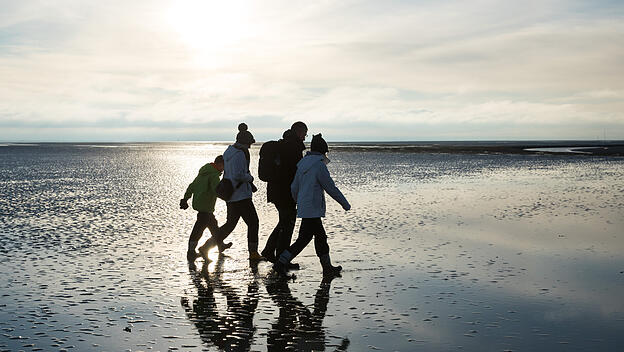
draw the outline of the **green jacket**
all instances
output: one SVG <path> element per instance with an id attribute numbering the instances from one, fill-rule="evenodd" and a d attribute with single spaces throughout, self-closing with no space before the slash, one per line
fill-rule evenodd
<path id="1" fill-rule="evenodd" d="M 197 176 L 194 180 L 187 188 L 184 196 L 184 200 L 187 200 L 193 196 L 192 206 L 194 210 L 201 212 L 213 213 L 216 201 L 216 194 L 215 190 L 220 180 L 221 171 L 219 171 L 209 163 L 201 167 Z"/>

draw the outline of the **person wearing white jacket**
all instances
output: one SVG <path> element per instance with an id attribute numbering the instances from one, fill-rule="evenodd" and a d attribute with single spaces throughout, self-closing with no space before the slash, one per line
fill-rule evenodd
<path id="1" fill-rule="evenodd" d="M 208 242 L 200 248 L 200 252 L 206 259 L 208 250 L 219 242 L 223 242 L 235 228 L 240 218 L 242 217 L 247 226 L 247 234 L 249 257 L 250 260 L 261 260 L 265 259 L 258 253 L 258 247 L 259 219 L 254 205 L 252 199 L 252 194 L 257 190 L 253 182 L 254 179 L 249 170 L 250 159 L 249 148 L 255 141 L 252 134 L 248 131 L 248 127 L 245 123 L 241 123 L 238 127 L 239 132 L 236 137 L 236 143 L 229 146 L 223 154 L 224 162 L 224 172 L 223 177 L 231 180 L 234 190 L 229 200 L 226 201 L 227 209 L 227 219 L 225 224 L 219 228 L 218 235 L 218 241 Z M 225 244 L 228 246 L 232 244 Z"/>
<path id="2" fill-rule="evenodd" d="M 297 217 L 302 218 L 297 240 L 286 250 L 282 252 L 279 259 L 274 266 L 274 270 L 286 277 L 288 264 L 294 258 L 314 239 L 316 253 L 320 260 L 323 270 L 323 275 L 327 276 L 338 275 L 343 268 L 339 266 L 333 266 L 330 259 L 326 233 L 323 227 L 321 219 L 326 214 L 325 191 L 346 210 L 350 210 L 351 206 L 334 182 L 330 175 L 326 164 L 330 161 L 325 155 L 328 151 L 328 146 L 320 133 L 312 138 L 311 149 L 302 160 L 298 162 L 296 175 L 291 185 L 291 193 L 297 204 Z"/>

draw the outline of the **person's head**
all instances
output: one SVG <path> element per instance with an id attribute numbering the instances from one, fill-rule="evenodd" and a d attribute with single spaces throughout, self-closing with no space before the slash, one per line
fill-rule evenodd
<path id="1" fill-rule="evenodd" d="M 310 150 L 315 152 L 319 152 L 322 154 L 326 154 L 328 151 L 328 146 L 326 142 L 322 137 L 321 133 L 320 133 L 316 135 L 313 135 L 311 143 Z"/>
<path id="2" fill-rule="evenodd" d="M 250 146 L 251 144 L 255 143 L 255 140 L 253 136 L 248 130 L 248 126 L 244 123 L 240 123 L 238 126 L 239 131 L 236 137 L 236 142 L 241 144 Z"/>
<path id="3" fill-rule="evenodd" d="M 307 135 L 308 129 L 305 123 L 301 122 L 302 121 L 298 121 L 292 124 L 291 128 L 292 132 L 302 141 L 304 141 Z"/>
<path id="4" fill-rule="evenodd" d="M 215 158 L 213 163 L 215 168 L 218 170 L 218 171 L 223 172 L 224 168 L 224 160 L 222 155 L 220 155 Z"/>

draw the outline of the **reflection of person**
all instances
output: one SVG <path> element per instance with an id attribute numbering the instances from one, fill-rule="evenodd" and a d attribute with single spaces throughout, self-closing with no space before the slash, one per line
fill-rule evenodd
<path id="1" fill-rule="evenodd" d="M 247 226 L 247 234 L 249 257 L 250 260 L 262 260 L 263 258 L 258 252 L 258 245 L 259 219 L 254 205 L 252 199 L 252 193 L 256 191 L 256 186 L 252 183 L 254 179 L 249 170 L 250 158 L 249 148 L 255 141 L 253 135 L 248 131 L 248 127 L 244 122 L 238 125 L 239 132 L 236 137 L 236 142 L 228 147 L 224 153 L 224 178 L 231 180 L 234 190 L 229 200 L 227 200 L 227 221 L 218 231 L 218 241 L 223 241 L 233 231 L 241 217 Z M 215 245 L 214 241 L 210 241 L 200 248 L 200 252 L 206 259 L 209 248 Z"/>
<path id="2" fill-rule="evenodd" d="M 196 247 L 205 229 L 208 228 L 214 237 L 219 226 L 213 213 L 215 207 L 216 197 L 215 188 L 219 182 L 221 173 L 224 168 L 224 158 L 220 155 L 215 158 L 214 162 L 206 164 L 200 168 L 198 174 L 192 183 L 187 188 L 183 198 L 180 201 L 180 209 L 188 209 L 188 199 L 193 198 L 192 203 L 192 208 L 198 212 L 196 221 L 193 227 L 188 244 L 187 257 L 188 261 L 193 262 L 197 257 Z M 219 250 L 222 251 L 232 244 L 224 245 L 220 240 L 219 245 Z"/>
<path id="3" fill-rule="evenodd" d="M 324 351 L 326 342 L 324 329 L 322 324 L 326 313 L 329 300 L 329 293 L 333 276 L 331 277 L 324 277 L 315 295 L 314 308 L 312 312 L 301 302 L 293 296 L 285 280 L 267 280 L 266 289 L 271 298 L 279 308 L 279 314 L 277 320 L 272 325 L 267 337 L 267 351 L 283 351 L 290 348 L 299 351 Z M 346 350 L 349 343 L 349 339 L 344 339 L 338 350 Z"/>
<path id="4" fill-rule="evenodd" d="M 279 221 L 270 235 L 264 249 L 261 253 L 269 261 L 274 263 L 282 252 L 287 249 L 290 244 L 296 220 L 296 204 L 291 194 L 290 186 L 295 176 L 297 168 L 297 164 L 302 158 L 302 152 L 305 148 L 304 141 L 308 130 L 306 124 L 300 121 L 294 123 L 289 130 L 285 131 L 282 139 L 278 141 L 278 149 L 280 164 L 276 179 L 269 180 L 267 187 L 267 201 L 274 204 L 279 213 Z M 291 270 L 299 267 L 291 263 Z"/>
<path id="5" fill-rule="evenodd" d="M 186 298 L 182 298 L 181 303 L 189 320 L 193 322 L 197 329 L 203 342 L 207 345 L 213 344 L 223 351 L 249 351 L 255 331 L 253 324 L 253 317 L 258 304 L 258 286 L 255 280 L 249 283 L 246 297 L 242 298 L 235 290 L 224 283 L 220 277 L 223 258 L 220 255 L 214 275 L 209 274 L 205 263 L 200 274 L 191 268 L 190 273 L 197 290 L 197 297 L 192 303 Z M 226 298 L 227 308 L 225 312 L 220 313 L 215 296 L 215 292 L 222 293 Z M 205 285 L 201 282 L 203 277 Z"/>
<path id="6" fill-rule="evenodd" d="M 326 165 L 330 160 L 325 156 L 328 151 L 328 146 L 321 134 L 313 136 L 311 143 L 311 150 L 297 165 L 297 171 L 291 187 L 292 197 L 297 201 L 297 216 L 302 219 L 297 240 L 287 249 L 282 252 L 279 259 L 274 265 L 274 269 L 282 276 L 286 276 L 289 262 L 294 258 L 314 239 L 316 253 L 320 260 L 324 275 L 337 275 L 342 270 L 342 266 L 332 266 L 330 258 L 326 234 L 320 218 L 325 216 L 326 209 L 325 200 L 325 191 L 335 200 L 342 205 L 344 210 L 349 210 L 351 206 L 335 184 L 329 173 Z"/>

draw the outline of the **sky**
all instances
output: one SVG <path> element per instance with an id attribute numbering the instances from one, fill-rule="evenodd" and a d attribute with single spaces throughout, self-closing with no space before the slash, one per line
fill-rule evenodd
<path id="1" fill-rule="evenodd" d="M 0 142 L 156 141 L 233 141 L 238 123 L 245 121 L 258 141 L 276 139 L 295 121 L 305 121 L 310 133 L 321 133 L 330 141 L 505 140 L 624 139 L 624 1 L 409 1 L 189 0 L 119 1 L 59 0 L 0 0 Z"/>

